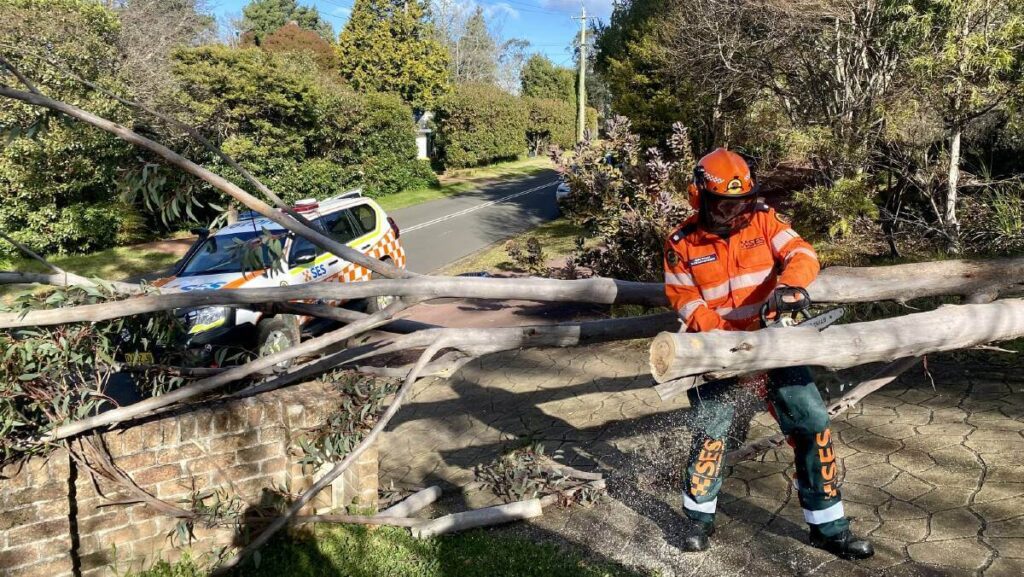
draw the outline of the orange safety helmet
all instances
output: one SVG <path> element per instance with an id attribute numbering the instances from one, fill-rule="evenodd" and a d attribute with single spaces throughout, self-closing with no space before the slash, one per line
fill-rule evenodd
<path id="1" fill-rule="evenodd" d="M 724 148 L 718 148 L 700 159 L 694 170 L 693 183 L 688 187 L 689 201 L 692 207 L 698 211 L 700 223 L 707 231 L 722 235 L 730 234 L 746 225 L 753 213 L 758 189 L 748 163 L 738 154 Z"/>

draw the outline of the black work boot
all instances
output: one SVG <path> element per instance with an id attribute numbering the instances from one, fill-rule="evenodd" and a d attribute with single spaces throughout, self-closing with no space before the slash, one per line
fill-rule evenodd
<path id="1" fill-rule="evenodd" d="M 710 538 L 714 533 L 715 530 L 713 522 L 705 522 L 693 520 L 687 520 L 686 527 L 681 536 L 680 550 L 687 552 L 699 552 L 707 550 L 710 546 Z"/>
<path id="2" fill-rule="evenodd" d="M 866 559 L 874 555 L 873 546 L 869 540 L 856 538 L 848 528 L 835 536 L 825 536 L 812 529 L 810 533 L 810 541 L 813 546 L 829 552 L 843 559 L 852 560 Z"/>

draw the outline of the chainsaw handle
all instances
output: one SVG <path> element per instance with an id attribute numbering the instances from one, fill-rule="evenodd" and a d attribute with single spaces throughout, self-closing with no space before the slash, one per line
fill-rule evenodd
<path id="1" fill-rule="evenodd" d="M 784 307 L 779 306 L 776 312 L 776 320 L 782 316 L 785 312 L 791 312 L 791 318 L 795 321 L 799 321 L 799 316 L 803 316 L 805 320 L 811 317 L 807 306 L 797 309 L 786 310 Z M 771 310 L 771 303 L 773 299 L 779 299 L 781 305 L 781 297 L 777 297 L 774 292 L 760 307 L 759 314 L 762 328 L 766 327 L 769 323 L 768 314 Z M 802 287 L 785 287 L 793 289 L 801 294 L 801 300 L 795 302 L 805 302 L 809 304 L 811 301 L 807 290 Z"/>

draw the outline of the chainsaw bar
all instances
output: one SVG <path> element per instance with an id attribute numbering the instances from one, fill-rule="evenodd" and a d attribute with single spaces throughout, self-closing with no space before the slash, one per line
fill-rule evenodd
<path id="1" fill-rule="evenodd" d="M 840 320 L 845 314 L 845 308 L 838 307 L 802 321 L 795 325 L 798 327 L 807 327 L 814 328 L 820 331 Z"/>

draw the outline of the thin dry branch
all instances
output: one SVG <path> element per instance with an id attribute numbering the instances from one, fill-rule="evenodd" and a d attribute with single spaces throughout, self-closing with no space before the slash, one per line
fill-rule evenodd
<path id="1" fill-rule="evenodd" d="M 144 314 L 184 307 L 281 302 L 300 300 L 351 300 L 383 295 L 427 299 L 448 297 L 494 299 L 518 299 L 555 302 L 577 302 L 603 304 L 627 303 L 655 306 L 665 300 L 661 285 L 600 278 L 568 281 L 549 279 L 499 279 L 419 276 L 415 278 L 374 280 L 352 283 L 317 283 L 280 287 L 182 292 L 146 296 L 117 302 L 15 313 L 0 314 L 0 329 L 61 324 L 72 322 L 99 322 L 132 315 Z"/>

